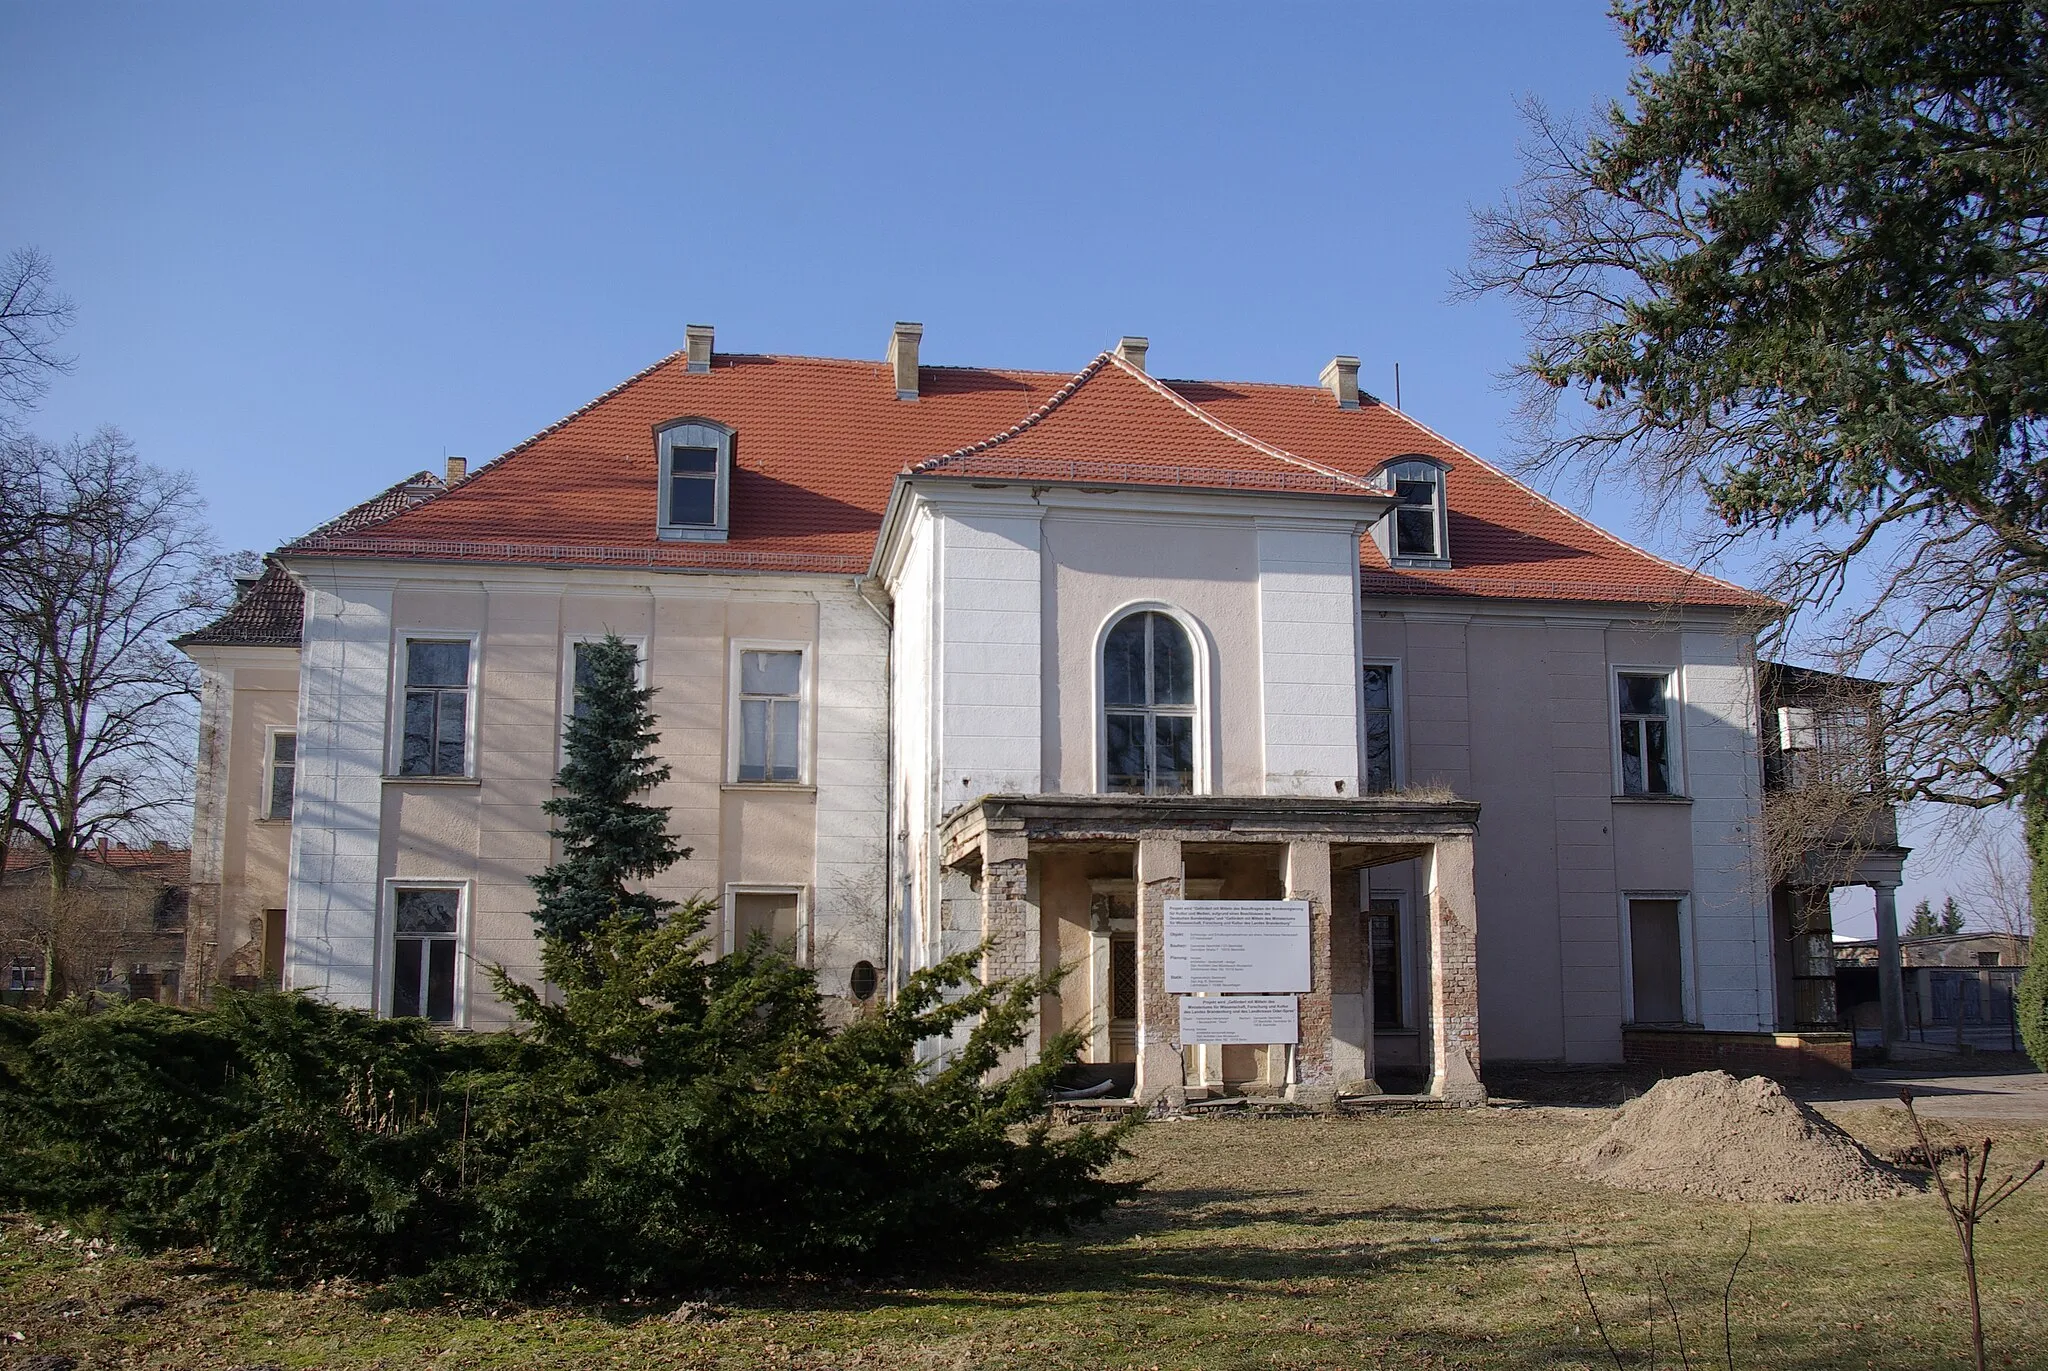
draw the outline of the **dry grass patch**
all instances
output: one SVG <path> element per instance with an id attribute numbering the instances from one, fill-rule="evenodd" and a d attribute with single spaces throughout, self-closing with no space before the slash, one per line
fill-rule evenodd
<path id="1" fill-rule="evenodd" d="M 1948 1224 L 1931 1196 L 1862 1204 L 1757 1206 L 1611 1190 L 1577 1177 L 1570 1158 L 1611 1116 L 1608 1110 L 1524 1109 L 1318 1122 L 1207 1121 L 1149 1126 L 1137 1135 L 1131 1169 L 1152 1179 L 1145 1196 L 1107 1221 L 1065 1239 L 1029 1244 L 974 1272 L 889 1288 L 803 1284 L 716 1293 L 711 1317 L 670 1318 L 674 1305 L 380 1313 L 353 1290 L 254 1291 L 186 1256 L 103 1255 L 17 1220 L 0 1237 L 0 1332 L 24 1334 L 9 1355 L 65 1354 L 91 1367 L 748 1367 L 1115 1368 L 1138 1367 L 1593 1367 L 1607 1365 L 1580 1296 L 1570 1257 L 1576 1247 L 1615 1337 L 1640 1365 L 1652 1284 L 1661 1271 L 1680 1310 L 1690 1348 L 1720 1351 L 1720 1285 L 1752 1219 L 1756 1238 L 1734 1297 L 1735 1354 L 1739 1367 L 1928 1367 L 1966 1358 L 1967 1322 Z M 2048 1366 L 2048 1193 L 2023 1193 L 1981 1237 L 1990 1338 L 2003 1365 Z M 1880 1153 L 1906 1140 L 1900 1110 L 1847 1105 L 1826 1111 Z M 2007 1160 L 2048 1152 L 2043 1129 L 1991 1127 Z M 1654 1332 L 1663 1365 L 1676 1365 L 1668 1313 Z"/>

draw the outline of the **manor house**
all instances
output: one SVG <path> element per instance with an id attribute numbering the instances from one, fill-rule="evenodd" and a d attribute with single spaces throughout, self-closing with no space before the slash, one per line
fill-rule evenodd
<path id="1" fill-rule="evenodd" d="M 1355 358 L 1334 357 L 1316 385 L 1156 379 L 1137 337 L 1065 374 L 923 364 L 919 325 L 897 324 L 879 361 L 715 352 L 710 327 L 688 328 L 687 345 L 491 463 L 415 475 L 275 553 L 226 618 L 182 642 L 205 676 L 186 985 L 268 979 L 351 1007 L 480 1029 L 507 1021 L 481 968 L 538 974 L 528 878 L 552 858 L 545 817 L 585 643 L 615 633 L 638 647 L 672 779 L 653 795 L 692 854 L 650 888 L 713 901 L 721 947 L 764 933 L 809 966 L 848 1013 L 944 955 L 985 943 L 990 973 L 1069 967 L 1037 1031 L 1080 1027 L 1096 1078 L 1143 1101 L 1278 1091 L 1312 1102 L 1381 1082 L 1454 1100 L 1480 1098 L 1483 1060 L 1618 1061 L 1633 1027 L 1757 1033 L 1781 1026 L 1780 930 L 1755 860 L 1763 798 L 1754 631 L 1769 601 L 1632 548 L 1360 389 Z M 1305 902 L 1308 954 L 1291 1042 L 1190 1041 L 1168 981 L 1163 919 L 1176 900 Z"/>

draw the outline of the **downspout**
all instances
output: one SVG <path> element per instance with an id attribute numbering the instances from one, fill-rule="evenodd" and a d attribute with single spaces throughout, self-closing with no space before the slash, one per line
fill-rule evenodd
<path id="1" fill-rule="evenodd" d="M 896 944 L 899 914 L 892 906 L 895 894 L 894 877 L 896 837 L 894 831 L 897 759 L 895 740 L 895 698 L 893 668 L 893 616 L 870 596 L 870 587 L 877 587 L 876 579 L 871 574 L 853 577 L 852 585 L 856 598 L 872 612 L 884 627 L 885 768 L 885 803 L 884 864 L 882 887 L 885 930 L 882 973 L 878 978 L 878 992 L 893 996 L 897 958 Z"/>

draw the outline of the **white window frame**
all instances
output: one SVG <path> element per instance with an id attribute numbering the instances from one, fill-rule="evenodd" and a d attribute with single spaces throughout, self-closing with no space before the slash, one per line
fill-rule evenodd
<path id="1" fill-rule="evenodd" d="M 1417 933 L 1413 917 L 1414 902 L 1404 889 L 1374 889 L 1371 884 L 1371 868 L 1359 871 L 1360 886 L 1361 942 L 1370 955 L 1370 918 L 1374 901 L 1390 900 L 1396 903 L 1397 954 L 1401 972 L 1400 1024 L 1396 1027 L 1380 1029 L 1369 1019 L 1365 1026 L 1365 1033 L 1411 1034 L 1419 1031 L 1417 984 L 1420 964 Z"/>
<path id="2" fill-rule="evenodd" d="M 292 818 L 291 812 L 281 815 L 274 813 L 275 774 L 277 769 L 276 740 L 281 734 L 294 737 L 294 748 L 292 808 L 296 808 L 297 734 L 296 726 L 273 725 L 265 728 L 262 773 L 262 789 L 260 795 L 258 821 L 269 823 L 290 823 Z"/>
<path id="3" fill-rule="evenodd" d="M 376 986 L 374 998 L 376 1017 L 391 1018 L 395 999 L 396 900 L 399 890 L 422 889 L 450 889 L 458 892 L 453 1019 L 446 1027 L 467 1030 L 472 966 L 473 884 L 470 880 L 423 877 L 386 877 L 382 883 L 375 964 Z"/>
<path id="4" fill-rule="evenodd" d="M 1689 891 L 1663 890 L 1625 890 L 1619 896 L 1620 945 L 1623 1024 L 1633 1026 L 1636 1021 L 1634 1004 L 1631 903 L 1635 900 L 1677 901 L 1681 962 L 1681 1007 L 1686 1025 L 1701 1025 L 1699 1006 L 1691 896 Z"/>
<path id="5" fill-rule="evenodd" d="M 668 422 L 655 429 L 658 474 L 657 507 L 658 537 L 664 540 L 697 541 L 723 541 L 728 538 L 734 430 L 729 426 L 704 417 L 687 417 Z M 672 452 L 677 447 L 707 447 L 717 449 L 713 525 L 675 524 L 671 509 Z"/>
<path id="6" fill-rule="evenodd" d="M 802 641 L 746 638 L 729 640 L 725 785 L 778 790 L 810 787 L 813 783 L 812 742 L 816 691 L 812 643 Z M 741 663 L 744 652 L 795 652 L 801 654 L 799 691 L 797 753 L 799 774 L 796 781 L 742 780 L 738 777 L 742 754 Z"/>
<path id="7" fill-rule="evenodd" d="M 1195 659 L 1195 693 L 1193 709 L 1194 756 L 1191 795 L 1213 794 L 1210 690 L 1213 650 L 1200 621 L 1176 605 L 1154 599 L 1124 603 L 1111 611 L 1098 626 L 1092 649 L 1091 675 L 1093 686 L 1094 779 L 1097 794 L 1111 794 L 1107 787 L 1107 698 L 1104 651 L 1110 632 L 1126 618 L 1142 612 L 1158 612 L 1176 621 L 1188 636 Z"/>
<path id="8" fill-rule="evenodd" d="M 1678 666 L 1614 664 L 1609 669 L 1606 707 L 1610 728 L 1613 797 L 1620 800 L 1653 802 L 1686 799 L 1688 795 L 1684 756 L 1682 670 Z M 1667 792 L 1630 795 L 1624 789 L 1619 678 L 1624 675 L 1661 676 L 1665 681 L 1668 766 L 1671 788 Z"/>
<path id="9" fill-rule="evenodd" d="M 723 890 L 720 944 L 721 955 L 729 955 L 736 951 L 736 897 L 742 894 L 795 895 L 797 907 L 797 964 L 806 967 L 813 966 L 814 954 L 809 888 L 803 885 L 755 882 L 732 882 L 725 885 Z"/>
<path id="10" fill-rule="evenodd" d="M 1398 550 L 1397 512 L 1402 506 L 1395 506 L 1371 526 L 1374 541 L 1390 565 L 1395 567 L 1446 568 L 1451 565 L 1448 523 L 1448 482 L 1451 468 L 1443 460 L 1423 454 L 1411 453 L 1395 457 L 1383 465 L 1375 475 L 1375 481 L 1381 489 L 1391 494 L 1397 492 L 1397 484 L 1406 470 L 1420 467 L 1429 469 L 1436 486 L 1435 517 L 1436 556 L 1420 557 L 1401 554 Z"/>
<path id="11" fill-rule="evenodd" d="M 396 649 L 392 655 L 390 698 L 387 723 L 386 779 L 409 783 L 474 783 L 479 776 L 477 739 L 480 703 L 481 632 L 473 629 L 449 630 L 407 628 L 396 634 Z M 465 711 L 464 769 L 460 775 L 432 774 L 406 775 L 401 773 L 404 744 L 406 673 L 410 642 L 465 641 L 469 644 L 467 690 L 468 702 Z"/>
<path id="12" fill-rule="evenodd" d="M 1386 668 L 1390 671 L 1389 694 L 1391 709 L 1393 792 L 1402 790 L 1407 782 L 1405 751 L 1405 674 L 1399 658 L 1367 657 L 1360 662 L 1359 691 L 1360 704 L 1358 784 L 1361 794 L 1388 793 L 1371 791 L 1368 770 L 1368 742 L 1365 724 L 1366 707 L 1364 701 L 1363 673 L 1366 668 Z"/>
<path id="13" fill-rule="evenodd" d="M 575 650 L 577 646 L 601 641 L 610 636 L 616 636 L 636 650 L 636 681 L 641 688 L 645 688 L 648 680 L 648 639 L 646 635 L 611 634 L 604 631 L 565 634 L 562 642 L 558 704 L 559 726 L 557 740 L 557 770 L 566 760 L 566 733 L 572 718 L 575 684 Z"/>

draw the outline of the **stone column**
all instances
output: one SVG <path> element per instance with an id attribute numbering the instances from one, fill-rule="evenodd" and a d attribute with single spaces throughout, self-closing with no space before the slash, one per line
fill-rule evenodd
<path id="1" fill-rule="evenodd" d="M 1463 1104 L 1482 1104 L 1487 1096 L 1478 1075 L 1479 1057 L 1473 839 L 1466 837 L 1437 839 L 1429 862 L 1427 902 L 1429 910 L 1431 1094 L 1446 1101 Z"/>
<path id="2" fill-rule="evenodd" d="M 1165 901 L 1182 897 L 1182 850 L 1179 839 L 1141 835 L 1136 858 L 1137 906 L 1137 949 L 1139 980 L 1136 1100 L 1156 1108 L 1176 1113 L 1185 1107 L 1186 1094 L 1177 1005 L 1165 989 L 1163 924 Z"/>
<path id="3" fill-rule="evenodd" d="M 1330 934 L 1331 992 L 1331 1053 L 1334 1086 L 1340 1093 L 1378 1093 L 1372 1081 L 1374 1070 L 1366 908 L 1362 896 L 1368 879 L 1363 869 L 1353 869 L 1333 877 Z"/>
<path id="4" fill-rule="evenodd" d="M 1296 1079 L 1289 1093 L 1293 1099 L 1316 1108 L 1327 1108 L 1334 1102 L 1336 1085 L 1332 1061 L 1331 934 L 1332 877 L 1330 842 L 1319 840 L 1295 840 L 1288 843 L 1286 866 L 1287 899 L 1308 901 L 1310 908 L 1310 990 L 1299 997 L 1299 1044 L 1296 1050 Z"/>
<path id="5" fill-rule="evenodd" d="M 1879 962 L 1878 970 L 1881 1006 L 1883 1042 L 1887 1048 L 1906 1039 L 1902 974 L 1896 908 L 1896 885 L 1873 883 Z"/>
<path id="6" fill-rule="evenodd" d="M 981 973 L 984 983 L 1039 975 L 1040 969 L 1039 927 L 1029 885 L 1028 842 L 1022 835 L 990 832 L 984 838 L 981 883 L 983 955 Z M 1004 1069 L 1014 1069 L 1036 1057 L 1040 1040 L 1039 1025 L 1034 1020 L 1020 1046 L 1005 1057 Z"/>

